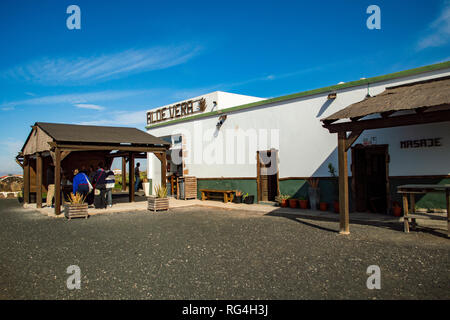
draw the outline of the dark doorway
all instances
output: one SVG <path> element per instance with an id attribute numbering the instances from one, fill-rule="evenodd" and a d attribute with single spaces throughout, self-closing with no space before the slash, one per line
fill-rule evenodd
<path id="1" fill-rule="evenodd" d="M 389 162 L 388 145 L 372 145 L 368 146 L 358 145 L 352 148 L 352 185 L 355 208 L 356 212 L 365 212 L 388 213 L 390 201 L 388 164 Z"/>
<path id="2" fill-rule="evenodd" d="M 257 173 L 258 195 L 258 201 L 274 201 L 279 192 L 278 167 L 278 151 L 274 149 L 270 150 L 262 151 L 257 151 Z"/>

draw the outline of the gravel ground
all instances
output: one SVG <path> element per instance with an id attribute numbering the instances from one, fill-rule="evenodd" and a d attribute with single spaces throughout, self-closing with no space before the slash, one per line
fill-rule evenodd
<path id="1" fill-rule="evenodd" d="M 52 219 L 34 211 L 24 211 L 15 200 L 0 200 L 0 299 L 450 299 L 450 240 L 425 231 L 404 234 L 399 226 L 386 226 L 351 224 L 351 236 L 338 235 L 338 223 L 294 217 L 264 216 L 253 213 L 202 207 L 179 208 L 163 213 L 136 212 L 98 215 L 87 219 Z M 68 290 L 66 285 L 68 265 L 78 265 L 81 269 L 81 290 Z M 381 270 L 381 290 L 368 290 L 366 286 L 368 265 L 378 265 Z"/>

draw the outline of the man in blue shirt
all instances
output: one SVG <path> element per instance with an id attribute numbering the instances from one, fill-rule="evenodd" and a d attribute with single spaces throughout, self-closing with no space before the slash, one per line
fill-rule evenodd
<path id="1" fill-rule="evenodd" d="M 89 192 L 89 183 L 88 178 L 85 173 L 77 171 L 79 170 L 77 169 L 74 170 L 73 187 L 73 194 L 79 193 L 83 195 L 84 199 L 86 197 Z"/>

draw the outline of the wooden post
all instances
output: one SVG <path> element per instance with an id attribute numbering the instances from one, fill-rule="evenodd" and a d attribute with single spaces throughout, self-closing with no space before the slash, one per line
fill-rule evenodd
<path id="1" fill-rule="evenodd" d="M 122 191 L 125 191 L 126 189 L 126 158 L 124 157 L 122 157 Z"/>
<path id="2" fill-rule="evenodd" d="M 446 192 L 446 199 L 447 217 L 447 237 L 450 237 L 450 191 L 447 187 Z"/>
<path id="3" fill-rule="evenodd" d="M 55 150 L 55 170 L 54 174 L 55 184 L 55 215 L 59 215 L 61 212 L 61 160 L 61 150 L 57 147 Z"/>
<path id="4" fill-rule="evenodd" d="M 161 154 L 161 159 L 160 157 L 161 165 L 161 187 L 167 186 L 166 185 L 166 179 L 167 165 L 166 154 L 165 152 Z"/>
<path id="5" fill-rule="evenodd" d="M 38 208 L 42 208 L 42 181 L 43 177 L 42 166 L 42 156 L 40 153 L 36 153 L 36 207 Z"/>
<path id="6" fill-rule="evenodd" d="M 408 204 L 407 193 L 403 193 L 402 197 L 403 203 L 403 209 L 404 227 L 404 232 L 409 232 L 409 222 L 408 211 L 409 213 Z"/>
<path id="7" fill-rule="evenodd" d="M 134 155 L 131 151 L 129 154 L 129 202 L 134 202 L 135 200 L 135 193 L 134 186 L 135 182 L 134 175 Z"/>
<path id="8" fill-rule="evenodd" d="M 338 151 L 339 173 L 339 195 L 340 217 L 340 234 L 349 235 L 349 205 L 348 182 L 348 176 L 347 155 L 346 140 L 347 142 L 346 132 L 338 132 Z"/>
<path id="9" fill-rule="evenodd" d="M 29 156 L 24 156 L 23 164 L 24 166 L 23 176 L 24 178 L 24 203 L 29 203 L 30 201 L 30 165 Z"/>

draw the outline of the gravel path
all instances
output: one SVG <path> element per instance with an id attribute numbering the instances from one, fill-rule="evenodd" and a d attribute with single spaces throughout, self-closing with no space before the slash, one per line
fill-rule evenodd
<path id="1" fill-rule="evenodd" d="M 22 210 L 16 200 L 0 200 L 0 299 L 450 299 L 450 239 L 424 232 L 403 233 L 400 226 L 373 226 L 352 224 L 350 237 L 337 234 L 338 224 L 334 222 L 275 216 L 263 216 L 246 212 L 193 207 L 175 209 L 165 213 L 134 212 L 100 215 L 85 219 L 66 220 L 48 218 L 36 212 Z M 66 269 L 70 264 L 81 267 L 81 290 L 68 290 L 66 286 Z M 381 290 L 368 290 L 366 286 L 368 265 L 378 265 L 381 269 Z"/>

